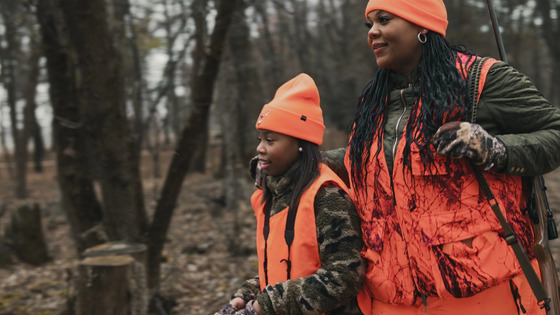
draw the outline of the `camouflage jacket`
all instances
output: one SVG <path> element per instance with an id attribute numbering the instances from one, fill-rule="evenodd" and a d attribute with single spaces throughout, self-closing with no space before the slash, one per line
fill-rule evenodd
<path id="1" fill-rule="evenodd" d="M 269 286 L 261 292 L 258 276 L 245 282 L 233 296 L 243 298 L 246 302 L 256 298 L 265 314 L 317 314 L 326 312 L 326 314 L 361 314 L 358 308 L 355 297 L 361 287 L 365 271 L 365 265 L 360 253 L 363 245 L 361 237 L 360 221 L 352 201 L 346 193 L 333 185 L 327 185 L 320 188 L 315 198 L 315 214 L 320 256 L 322 267 L 313 274 L 303 278 L 291 279 L 273 286 Z M 276 177 L 267 176 L 266 181 L 267 187 L 271 190 L 273 197 L 271 212 L 271 217 L 286 208 L 290 203 L 292 195 L 292 180 L 298 173 L 297 167 L 293 167 L 285 175 Z"/>

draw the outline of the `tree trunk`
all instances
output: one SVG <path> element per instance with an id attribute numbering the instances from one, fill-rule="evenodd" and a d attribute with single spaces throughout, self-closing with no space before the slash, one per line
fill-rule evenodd
<path id="1" fill-rule="evenodd" d="M 560 24 L 556 23 L 553 23 L 553 19 L 551 15 L 554 13 L 559 14 L 558 7 L 552 8 L 551 1 L 541 0 L 537 0 L 537 8 L 539 11 L 543 22 L 541 26 L 541 30 L 543 34 L 546 43 L 552 56 L 551 60 L 553 63 L 553 69 L 551 81 L 553 87 L 557 85 L 559 75 L 557 71 L 560 67 L 560 61 L 554 56 L 558 56 L 560 52 L 560 43 L 558 40 L 560 32 Z M 560 89 L 552 89 L 552 94 L 550 98 L 551 103 L 557 106 L 560 106 Z"/>
<path id="2" fill-rule="evenodd" d="M 15 177 L 15 171 L 13 170 L 13 166 L 12 157 L 6 141 L 6 135 L 5 130 L 2 124 L 0 124 L 0 144 L 2 148 L 3 152 L 4 160 L 5 167 L 7 171 L 9 179 L 13 180 Z"/>
<path id="3" fill-rule="evenodd" d="M 234 140 L 232 143 L 237 143 L 234 165 L 242 164 L 246 166 L 248 162 L 255 154 L 255 148 L 249 145 L 248 140 L 249 135 L 254 135 L 254 128 L 253 123 L 256 117 L 250 117 L 249 112 L 249 103 L 258 104 L 259 100 L 254 95 L 251 82 L 256 82 L 254 74 L 251 70 L 252 65 L 249 61 L 254 59 L 251 56 L 251 45 L 249 39 L 249 28 L 246 21 L 245 10 L 245 5 L 239 5 L 234 14 L 233 24 L 230 31 L 228 45 L 232 54 L 235 73 L 237 92 L 238 97 L 235 103 L 234 109 L 230 117 L 234 117 L 233 132 Z M 223 132 L 224 137 L 228 132 Z M 226 107 L 231 108 L 230 103 Z"/>
<path id="4" fill-rule="evenodd" d="M 161 254 L 169 226 L 176 204 L 177 198 L 181 189 L 186 172 L 185 166 L 190 164 L 194 153 L 192 148 L 196 148 L 197 139 L 207 129 L 210 107 L 212 100 L 214 85 L 218 72 L 223 49 L 232 14 L 238 0 L 221 0 L 217 3 L 218 9 L 214 30 L 212 34 L 209 49 L 204 58 L 203 66 L 192 84 L 192 95 L 193 109 L 191 115 L 184 128 L 171 162 L 155 212 L 153 221 L 148 234 L 149 247 L 148 252 L 148 282 L 149 288 L 156 288 L 159 284 Z"/>
<path id="5" fill-rule="evenodd" d="M 200 76 L 202 71 L 204 71 L 206 56 L 207 37 L 208 27 L 206 21 L 208 0 L 193 0 L 191 5 L 192 15 L 192 19 L 194 20 L 195 30 L 194 35 L 195 43 L 192 54 L 191 85 L 192 94 L 191 99 L 192 110 L 190 115 L 192 117 L 197 109 L 197 106 L 194 95 L 196 92 L 193 88 Z M 198 141 L 193 142 L 193 154 L 188 165 L 188 173 L 196 172 L 203 173 L 205 172 L 206 156 L 206 151 L 208 139 L 208 131 L 206 127 L 198 136 Z"/>
<path id="6" fill-rule="evenodd" d="M 10 110 L 9 113 L 11 132 L 14 146 L 16 168 L 15 173 L 16 184 L 15 189 L 15 197 L 23 200 L 26 196 L 25 181 L 25 165 L 26 161 L 21 159 L 26 157 L 26 149 L 22 147 L 20 131 L 18 128 L 17 109 L 18 93 L 18 69 L 17 65 L 19 64 L 18 57 L 21 52 L 19 42 L 17 38 L 17 28 L 15 18 L 17 15 L 18 3 L 11 1 L 0 1 L 0 13 L 4 22 L 6 47 L 0 48 L 2 51 L 2 82 L 6 91 L 6 100 Z"/>
<path id="7" fill-rule="evenodd" d="M 61 8 L 67 27 L 70 39 L 76 52 L 80 83 L 78 93 L 83 110 L 83 116 L 88 136 L 92 140 L 95 154 L 99 162 L 101 191 L 103 202 L 103 212 L 105 228 L 111 240 L 127 240 L 142 241 L 142 236 L 147 227 L 147 217 L 145 212 L 137 151 L 125 111 L 124 79 L 122 73 L 122 62 L 118 51 L 115 47 L 107 22 L 108 17 L 104 0 L 75 1 L 71 0 L 60 0 Z"/>
<path id="8" fill-rule="evenodd" d="M 100 224 L 102 219 L 101 206 L 97 199 L 94 189 L 93 181 L 90 175 L 87 151 L 88 139 L 85 131 L 84 120 L 77 92 L 77 79 L 73 70 L 73 61 L 75 57 L 68 48 L 63 47 L 62 43 L 67 42 L 66 34 L 62 31 L 65 27 L 59 10 L 50 0 L 39 0 L 37 7 L 37 14 L 43 40 L 50 88 L 49 93 L 55 117 L 53 121 L 53 137 L 55 144 L 57 171 L 57 178 L 61 193 L 61 205 L 68 218 L 78 255 L 87 248 L 98 244 L 104 240 L 82 236 Z"/>
<path id="9" fill-rule="evenodd" d="M 43 137 L 40 126 L 38 122 L 34 112 L 32 114 L 32 135 L 31 135 L 33 142 L 33 157 L 35 168 L 35 172 L 40 173 L 43 169 L 43 165 L 42 165 L 46 150 Z"/>
<path id="10" fill-rule="evenodd" d="M 254 8 L 261 18 L 263 22 L 261 38 L 265 42 L 261 45 L 265 46 L 261 48 L 261 54 L 266 61 L 265 62 L 264 69 L 265 77 L 268 78 L 265 83 L 264 95 L 274 95 L 274 91 L 281 85 L 282 79 L 282 69 L 279 64 L 280 62 L 279 51 L 276 50 L 274 46 L 274 37 L 271 30 L 269 19 L 269 14 L 266 9 L 268 0 L 256 0 L 254 4 Z"/>
<path id="11" fill-rule="evenodd" d="M 31 137 L 31 133 L 34 128 L 33 124 L 34 120 L 36 88 L 38 83 L 39 71 L 39 60 L 42 54 L 36 39 L 32 38 L 32 49 L 28 64 L 30 68 L 27 77 L 25 84 L 25 89 L 24 93 L 25 97 L 25 102 L 23 128 L 15 141 L 17 141 L 16 148 L 16 159 L 17 181 L 16 196 L 19 198 L 25 198 L 27 195 L 27 175 L 28 153 L 28 144 Z"/>

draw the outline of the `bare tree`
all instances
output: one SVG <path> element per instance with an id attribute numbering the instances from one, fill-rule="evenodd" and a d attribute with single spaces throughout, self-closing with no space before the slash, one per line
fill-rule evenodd
<path id="1" fill-rule="evenodd" d="M 46 58 L 46 64 L 50 86 L 49 93 L 54 113 L 53 128 L 57 167 L 57 177 L 61 193 L 61 204 L 67 215 L 78 254 L 82 253 L 86 248 L 99 244 L 104 240 L 104 232 L 98 233 L 102 218 L 101 206 L 95 194 L 93 182 L 88 166 L 87 145 L 88 139 L 85 128 L 82 109 L 79 105 L 78 91 L 76 73 L 72 70 L 75 56 L 69 44 L 61 13 L 55 0 L 39 0 L 37 6 L 37 15 L 40 26 Z"/>
<path id="2" fill-rule="evenodd" d="M 207 132 L 210 107 L 214 90 L 214 85 L 219 69 L 220 61 L 232 15 L 239 0 L 221 0 L 217 3 L 217 14 L 208 49 L 202 54 L 198 55 L 198 62 L 202 65 L 195 75 L 191 84 L 193 108 L 191 115 L 185 125 L 166 176 L 165 182 L 155 211 L 148 235 L 148 284 L 151 289 L 159 287 L 160 263 L 160 258 L 165 239 L 176 204 L 177 198 L 181 189 L 181 185 L 187 172 L 187 168 L 193 158 L 201 135 Z"/>
<path id="3" fill-rule="evenodd" d="M 28 151 L 27 146 L 32 128 L 32 117 L 35 106 L 35 92 L 37 83 L 38 63 L 40 56 L 40 48 L 33 40 L 35 36 L 30 35 L 31 43 L 31 53 L 25 54 L 22 49 L 18 36 L 25 32 L 25 16 L 19 3 L 11 1 L 0 1 L 0 9 L 5 29 L 5 47 L 0 48 L 0 55 L 2 66 L 2 81 L 7 93 L 7 101 L 10 111 L 10 124 L 15 152 L 16 172 L 16 186 L 15 193 L 16 197 L 22 199 L 27 197 L 26 179 L 27 171 L 27 161 Z M 24 97 L 23 128 L 19 128 L 18 101 Z M 21 74 L 26 72 L 28 76 L 24 78 Z"/>
<path id="4" fill-rule="evenodd" d="M 61 11 L 66 25 L 70 40 L 76 53 L 76 64 L 80 81 L 78 88 L 80 104 L 83 108 L 83 119 L 87 133 L 91 140 L 99 168 L 99 176 L 103 205 L 104 226 L 111 240 L 140 240 L 147 229 L 147 219 L 144 207 L 142 185 L 139 175 L 139 164 L 136 146 L 125 110 L 125 96 L 121 57 L 115 44 L 107 22 L 108 18 L 105 1 L 101 0 L 80 1 L 60 0 Z"/>

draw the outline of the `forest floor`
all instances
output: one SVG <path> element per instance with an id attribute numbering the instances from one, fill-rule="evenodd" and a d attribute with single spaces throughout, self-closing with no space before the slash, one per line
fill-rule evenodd
<path id="1" fill-rule="evenodd" d="M 185 179 L 168 235 L 163 255 L 161 287 L 159 293 L 173 305 L 171 314 L 210 315 L 227 302 L 234 291 L 246 279 L 252 278 L 257 273 L 257 258 L 255 252 L 255 220 L 249 201 L 253 187 L 248 178 L 239 179 L 243 197 L 236 212 L 226 209 L 224 205 L 223 182 L 210 174 L 192 174 Z M 34 173 L 30 167 L 28 178 L 29 199 L 40 204 L 42 212 L 43 230 L 52 261 L 40 266 L 33 266 L 18 262 L 9 266 L 0 267 L 0 315 L 15 314 L 69 314 L 67 306 L 72 304 L 79 261 L 76 254 L 65 215 L 60 208 L 58 187 L 56 181 L 54 161 L 45 161 L 43 173 Z M 164 152 L 161 157 L 163 177 L 153 178 L 149 155 L 144 156 L 143 169 L 144 187 L 148 212 L 153 211 L 172 152 Z M 4 164 L 0 163 L 0 235 L 4 234 L 4 227 L 9 221 L 7 210 L 14 199 L 14 189 Z M 551 209 L 556 210 L 556 222 L 560 221 L 560 169 L 545 175 Z M 554 240 L 551 244 L 557 265 L 560 266 L 560 240 Z M 236 230 L 233 222 L 237 219 L 240 227 Z"/>

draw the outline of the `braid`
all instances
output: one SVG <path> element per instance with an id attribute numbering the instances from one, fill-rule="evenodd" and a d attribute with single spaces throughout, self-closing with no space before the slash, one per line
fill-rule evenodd
<path id="1" fill-rule="evenodd" d="M 353 185 L 357 188 L 357 191 L 365 191 L 366 185 L 367 173 L 363 166 L 370 160 L 371 154 L 370 149 L 375 137 L 379 144 L 381 143 L 381 136 L 383 128 L 386 122 L 386 114 L 389 102 L 388 79 L 390 71 L 387 69 L 380 68 L 377 72 L 375 77 L 366 87 L 360 96 L 359 104 L 354 117 L 352 131 L 352 135 L 349 146 L 349 155 L 351 162 L 351 169 L 350 174 Z M 374 156 L 378 155 L 381 149 L 380 144 L 378 150 L 374 152 Z"/>
<path id="2" fill-rule="evenodd" d="M 406 143 L 404 148 L 405 164 L 410 168 L 410 147 L 413 142 L 419 149 L 423 164 L 430 164 L 434 158 L 434 153 L 430 148 L 431 139 L 439 127 L 446 121 L 454 121 L 462 118 L 471 108 L 467 97 L 466 73 L 465 64 L 461 63 L 459 72 L 455 63 L 459 60 L 457 53 L 462 52 L 472 56 L 461 47 L 452 47 L 442 35 L 430 31 L 427 42 L 423 46 L 423 57 L 421 61 L 421 83 L 419 97 L 423 106 L 419 106 L 416 100 L 411 110 L 410 118 L 407 122 L 405 135 Z"/>
<path id="3" fill-rule="evenodd" d="M 434 161 L 434 152 L 429 149 L 432 137 L 443 122 L 457 120 L 463 117 L 469 112 L 471 107 L 467 96 L 467 86 L 465 78 L 467 74 L 466 63 L 460 62 L 460 72 L 456 65 L 459 52 L 469 55 L 469 61 L 473 54 L 460 46 L 451 46 L 443 36 L 434 32 L 428 32 L 427 41 L 423 46 L 423 53 L 421 63 L 421 83 L 419 93 L 412 106 L 411 113 L 406 125 L 404 156 L 404 162 L 407 167 L 411 167 L 411 146 L 413 142 L 420 150 L 423 164 L 427 165 Z M 352 133 L 348 151 L 351 164 L 350 176 L 355 189 L 366 195 L 367 185 L 367 163 L 379 154 L 383 145 L 381 136 L 386 122 L 387 107 L 390 102 L 388 86 L 389 69 L 380 68 L 377 72 L 375 77 L 366 87 L 362 93 L 353 122 Z M 377 152 L 370 152 L 374 138 L 377 143 Z"/>

